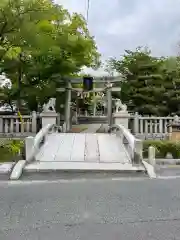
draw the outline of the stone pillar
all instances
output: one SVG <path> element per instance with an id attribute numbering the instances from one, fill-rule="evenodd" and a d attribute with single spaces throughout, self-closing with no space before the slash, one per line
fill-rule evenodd
<path id="1" fill-rule="evenodd" d="M 139 132 L 139 115 L 136 111 L 134 115 L 133 128 L 133 132 L 134 134 L 138 134 Z"/>
<path id="2" fill-rule="evenodd" d="M 26 137 L 25 142 L 25 153 L 26 159 L 24 160 L 29 160 L 30 156 L 31 156 L 34 142 L 34 137 L 30 136 L 28 137 Z"/>
<path id="3" fill-rule="evenodd" d="M 37 133 L 37 115 L 35 111 L 33 111 L 32 114 L 32 131 L 33 133 Z"/>
<path id="4" fill-rule="evenodd" d="M 3 119 L 0 115 L 0 133 L 3 133 L 3 128 L 4 130 L 3 126 L 4 122 L 3 123 Z"/>
<path id="5" fill-rule="evenodd" d="M 113 114 L 114 125 L 115 124 L 119 125 L 120 124 L 124 126 L 124 127 L 128 129 L 128 123 L 130 116 L 130 114 L 126 111 L 119 111 L 121 112 L 117 112 Z"/>
<path id="6" fill-rule="evenodd" d="M 96 116 L 96 108 L 97 106 L 96 101 L 95 97 L 96 99 L 96 95 L 94 91 L 93 94 L 93 102 L 94 100 L 93 105 L 93 116 Z"/>
<path id="7" fill-rule="evenodd" d="M 107 111 L 108 125 L 111 126 L 112 124 L 112 83 L 108 83 L 107 86 Z"/>
<path id="8" fill-rule="evenodd" d="M 66 90 L 66 94 L 65 109 L 65 122 L 66 132 L 68 132 L 70 130 L 71 124 L 70 120 L 71 116 L 71 82 L 69 81 L 68 80 Z"/>
<path id="9" fill-rule="evenodd" d="M 52 111 L 48 112 L 42 112 L 40 115 L 40 116 L 42 119 L 42 128 L 46 126 L 48 124 L 56 124 L 56 119 L 58 115 L 56 112 Z"/>
<path id="10" fill-rule="evenodd" d="M 61 114 L 59 113 L 57 113 L 57 121 L 56 122 L 58 126 L 60 126 L 61 120 Z"/>
<path id="11" fill-rule="evenodd" d="M 156 163 L 155 156 L 156 158 L 156 156 L 155 152 L 156 154 L 155 147 L 151 146 L 148 148 L 148 158 L 149 164 L 150 164 L 154 167 Z"/>

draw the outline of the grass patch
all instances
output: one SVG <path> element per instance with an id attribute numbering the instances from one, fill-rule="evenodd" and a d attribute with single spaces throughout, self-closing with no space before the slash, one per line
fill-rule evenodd
<path id="1" fill-rule="evenodd" d="M 2 140 L 0 144 L 0 162 L 14 162 L 20 159 L 24 159 L 24 141 L 20 140 Z"/>

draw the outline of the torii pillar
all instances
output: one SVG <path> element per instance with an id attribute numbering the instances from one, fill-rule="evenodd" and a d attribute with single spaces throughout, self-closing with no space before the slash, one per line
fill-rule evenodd
<path id="1" fill-rule="evenodd" d="M 71 85 L 71 81 L 69 80 L 67 81 L 66 92 L 65 108 L 65 129 L 67 133 L 70 130 L 71 126 L 71 92 L 72 88 Z"/>
<path id="2" fill-rule="evenodd" d="M 107 114 L 109 128 L 112 124 L 112 83 L 108 82 L 106 87 L 107 87 L 106 93 L 107 95 Z"/>

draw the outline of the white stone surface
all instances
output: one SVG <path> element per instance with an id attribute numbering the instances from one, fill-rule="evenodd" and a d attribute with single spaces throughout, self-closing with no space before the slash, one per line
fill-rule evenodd
<path id="1" fill-rule="evenodd" d="M 144 161 L 142 161 L 143 164 L 147 172 L 149 177 L 152 178 L 156 178 L 156 174 L 153 166 L 148 163 Z"/>
<path id="2" fill-rule="evenodd" d="M 10 176 L 10 180 L 16 180 L 20 178 L 22 174 L 22 172 L 25 166 L 26 162 L 25 160 L 21 160 L 17 162 L 12 171 Z"/>
<path id="3" fill-rule="evenodd" d="M 22 160 L 17 163 L 14 167 L 10 177 L 11 180 L 19 179 L 22 174 L 23 168 L 27 171 L 42 171 L 65 170 L 86 170 L 90 171 L 93 170 L 104 171 L 108 170 L 111 171 L 133 171 L 142 170 L 146 169 L 142 166 L 133 166 L 130 162 L 128 155 L 119 137 L 116 136 L 116 134 L 88 133 L 51 133 L 46 136 L 46 140 L 44 144 L 36 156 L 37 161 L 26 164 L 26 161 Z M 152 174 L 152 170 L 151 168 L 148 174 Z"/>
<path id="4" fill-rule="evenodd" d="M 98 135 L 99 148 L 100 154 L 100 162 L 119 162 L 124 163 L 128 162 L 127 156 L 125 152 L 121 142 L 119 138 L 115 135 L 101 134 L 102 135 Z"/>
<path id="5" fill-rule="evenodd" d="M 58 115 L 56 112 L 42 112 L 40 115 L 42 119 L 42 128 L 46 126 L 48 124 L 56 124 L 56 119 Z"/>
<path id="6" fill-rule="evenodd" d="M 2 163 L 4 164 L 0 164 L 0 173 L 9 173 L 11 170 L 14 164 L 15 163 Z"/>
<path id="7" fill-rule="evenodd" d="M 74 140 L 70 155 L 71 155 L 70 160 L 70 161 L 74 162 L 72 161 L 84 161 L 85 157 L 85 146 L 86 148 L 85 142 L 86 138 L 86 134 L 75 134 L 74 136 Z M 60 150 L 61 152 L 61 149 Z"/>
<path id="8" fill-rule="evenodd" d="M 156 152 L 155 147 L 151 146 L 148 148 L 148 159 L 150 164 L 154 167 L 156 163 L 156 159 L 154 158 L 156 157 L 155 154 L 155 150 Z"/>
<path id="9" fill-rule="evenodd" d="M 64 134 L 60 134 L 58 135 L 59 139 L 58 141 L 60 142 L 59 145 L 58 151 L 55 158 L 55 161 L 71 161 L 71 151 L 73 147 L 74 141 L 74 135 L 70 133 L 70 134 L 67 135 L 65 132 Z M 46 161 L 50 161 L 49 159 Z"/>
<path id="10" fill-rule="evenodd" d="M 32 151 L 29 151 L 29 155 L 27 159 L 26 157 L 26 161 L 29 162 L 33 161 L 35 156 L 38 155 L 39 151 L 40 152 L 39 144 L 40 146 L 41 142 L 44 138 L 45 137 L 46 137 L 51 129 L 53 125 L 54 124 L 48 124 L 38 132 L 34 138 L 33 144 Z"/>
<path id="11" fill-rule="evenodd" d="M 30 136 L 28 137 L 26 137 L 25 142 L 26 160 L 30 158 L 31 155 L 34 142 L 34 137 Z"/>
<path id="12" fill-rule="evenodd" d="M 26 166 L 25 169 L 27 171 L 40 171 L 67 170 L 90 170 L 88 171 L 95 170 L 102 170 L 107 171 L 105 170 L 129 171 L 135 171 L 144 170 L 144 167 L 142 166 L 133 166 L 132 164 L 126 163 L 125 164 L 119 163 L 111 163 L 85 162 L 41 162 L 37 162 Z"/>
<path id="13" fill-rule="evenodd" d="M 124 127 L 128 129 L 128 123 L 130 116 L 131 115 L 127 112 L 117 112 L 116 114 L 115 112 L 113 116 L 114 120 L 114 124 L 120 125 L 118 124 L 120 124 L 124 126 Z"/>
<path id="14" fill-rule="evenodd" d="M 41 149 L 36 158 L 36 160 L 44 162 L 53 162 L 51 161 L 60 162 L 105 162 L 114 163 L 112 162 L 123 163 L 129 163 L 129 159 L 122 144 L 120 140 L 116 135 L 109 134 L 105 134 L 75 133 L 57 133 L 59 134 L 54 133 L 54 134 L 47 135 L 46 141 L 44 145 Z"/>
<path id="15" fill-rule="evenodd" d="M 99 162 L 100 160 L 99 144 L 97 136 L 97 134 L 86 134 L 86 138 L 85 145 L 86 143 L 85 150 L 85 159 L 83 159 L 87 162 Z"/>
<path id="16" fill-rule="evenodd" d="M 38 153 L 37 157 L 36 155 L 36 160 L 47 161 L 54 161 L 57 154 L 58 150 L 62 143 L 62 142 L 65 138 L 65 134 L 59 134 L 61 135 L 55 134 L 50 134 L 46 136 L 46 140 L 44 145 L 43 145 Z"/>

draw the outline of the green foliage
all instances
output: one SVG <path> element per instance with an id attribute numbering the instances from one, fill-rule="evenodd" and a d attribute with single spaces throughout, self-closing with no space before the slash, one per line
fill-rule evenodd
<path id="1" fill-rule="evenodd" d="M 167 140 L 145 140 L 143 143 L 143 157 L 146 158 L 148 157 L 148 150 L 149 146 L 151 146 L 155 147 L 156 158 L 165 158 L 168 153 L 172 154 L 173 158 L 175 159 L 179 159 L 180 157 L 180 142 L 175 142 Z"/>
<path id="2" fill-rule="evenodd" d="M 8 150 L 9 153 L 13 153 L 11 154 L 14 155 L 20 154 L 22 148 L 24 144 L 24 142 L 22 141 L 15 140 L 11 140 L 11 141 L 4 145 L 4 148 Z"/>
<path id="3" fill-rule="evenodd" d="M 55 94 L 55 90 L 58 80 L 65 76 L 70 76 L 78 73 L 82 67 L 97 67 L 99 64 L 99 54 L 94 40 L 88 31 L 86 21 L 81 15 L 77 14 L 70 15 L 68 11 L 61 6 L 56 4 L 50 0 L 2 0 L 0 4 L 0 67 L 12 81 L 12 90 L 13 94 L 9 94 L 10 90 L 6 91 L 4 88 L 4 100 L 9 101 L 8 95 L 12 96 L 10 100 L 20 98 L 26 101 L 28 106 L 32 110 L 37 110 L 37 106 L 47 101 L 49 97 Z"/>
<path id="4" fill-rule="evenodd" d="M 109 66 L 124 76 L 124 80 L 121 85 L 121 96 L 122 101 L 128 105 L 128 109 L 132 111 L 136 111 L 142 114 L 162 116 L 171 114 L 172 112 L 177 114 L 180 113 L 180 106 L 179 102 L 180 98 L 180 91 L 179 87 L 180 83 L 180 62 L 178 57 L 160 58 L 154 57 L 151 55 L 151 51 L 146 48 L 139 47 L 134 51 L 126 50 L 125 53 L 119 60 L 115 59 L 110 59 L 108 65 Z"/>
<path id="5" fill-rule="evenodd" d="M 3 141 L 0 146 L 0 151 L 1 159 L 0 161 L 5 162 L 11 161 L 15 161 L 19 156 L 23 154 L 24 142 L 25 141 L 17 140 L 5 140 L 7 141 Z M 24 156 L 23 157 L 24 159 Z"/>

